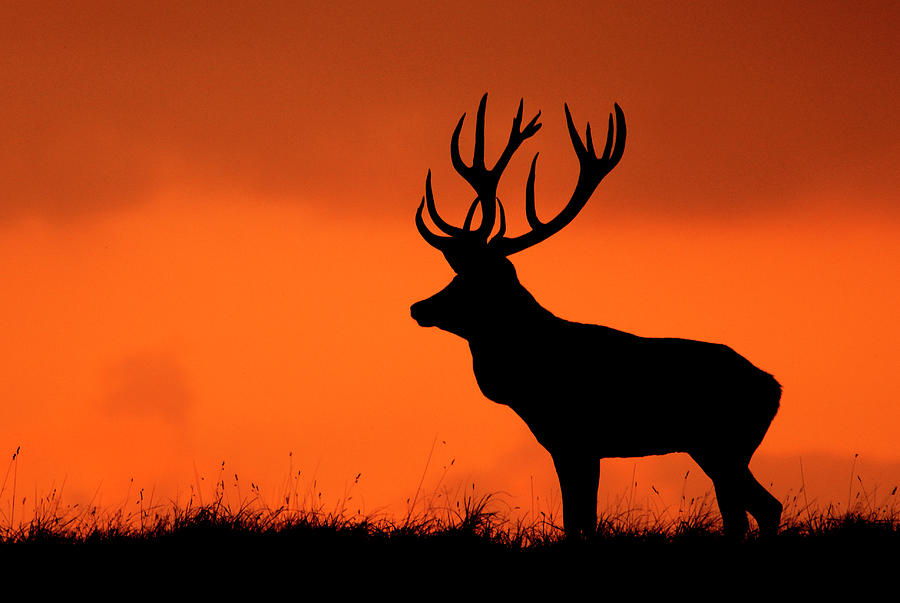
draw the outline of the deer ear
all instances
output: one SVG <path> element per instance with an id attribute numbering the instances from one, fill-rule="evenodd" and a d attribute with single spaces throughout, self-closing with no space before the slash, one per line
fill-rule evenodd
<path id="1" fill-rule="evenodd" d="M 446 260 L 455 273 L 460 274 L 471 269 L 472 264 L 472 260 L 469 253 L 466 253 L 466 250 L 458 247 L 452 247 L 447 249 L 441 250 Z"/>

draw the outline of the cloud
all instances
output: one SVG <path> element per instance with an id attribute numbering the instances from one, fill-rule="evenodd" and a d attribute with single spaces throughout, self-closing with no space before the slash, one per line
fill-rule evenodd
<path id="1" fill-rule="evenodd" d="M 263 11 L 254 8 L 205 11 L 176 2 L 168 6 L 80 4 L 70 8 L 21 3 L 3 8 L 0 42 L 4 93 L 0 99 L 0 222 L 31 215 L 62 221 L 132 206 L 172 187 L 212 193 L 224 189 L 283 199 L 300 198 L 351 211 L 409 211 L 420 194 L 425 169 L 448 170 L 447 141 L 460 112 L 472 113 L 482 92 L 491 91 L 488 129 L 494 148 L 501 143 L 519 95 L 545 110 L 537 188 L 570 190 L 574 163 L 562 122 L 561 103 L 568 99 L 579 121 L 602 123 L 613 99 L 620 101 L 629 120 L 629 147 L 608 189 L 630 210 L 692 215 L 701 212 L 735 214 L 777 207 L 811 189 L 842 187 L 853 205 L 890 204 L 896 181 L 898 123 L 893 114 L 897 96 L 895 8 L 771 6 L 670 9 L 666 7 L 585 7 L 580 14 L 523 12 L 504 5 L 458 8 L 412 6 L 392 11 L 379 4 L 348 11 L 344 7 L 290 3 Z M 398 200 L 389 208 L 373 205 L 386 197 Z M 586 34 L 581 24 L 598 24 Z"/>
<path id="2" fill-rule="evenodd" d="M 123 358 L 110 368 L 108 375 L 108 392 L 102 403 L 103 410 L 111 417 L 125 417 L 142 419 L 153 418 L 161 420 L 173 427 L 180 427 L 184 425 L 193 400 L 185 371 L 181 365 L 169 354 L 158 352 L 145 352 Z"/>

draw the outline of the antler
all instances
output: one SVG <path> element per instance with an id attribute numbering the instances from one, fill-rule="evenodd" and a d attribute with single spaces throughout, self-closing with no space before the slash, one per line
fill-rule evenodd
<path id="1" fill-rule="evenodd" d="M 475 141 L 472 165 L 466 165 L 460 154 L 459 139 L 466 115 L 462 115 L 451 137 L 451 161 L 456 171 L 470 184 L 477 196 L 469 208 L 463 228 L 452 226 L 442 219 L 437 211 L 432 189 L 430 169 L 426 178 L 425 194 L 416 215 L 416 223 L 420 232 L 429 244 L 444 251 L 451 240 L 458 238 L 473 239 L 485 243 L 494 227 L 496 216 L 496 193 L 501 175 L 515 152 L 524 141 L 534 135 L 542 126 L 538 122 L 540 111 L 522 128 L 524 100 L 521 100 L 511 130 L 507 144 L 493 168 L 486 168 L 484 153 L 484 123 L 487 95 L 485 93 L 480 102 L 476 117 Z M 421 213 L 426 206 L 433 223 L 449 237 L 443 237 L 430 232 L 425 225 Z M 471 231 L 471 225 L 475 210 L 480 203 L 482 210 L 482 220 L 477 230 Z M 501 215 L 501 229 L 505 232 L 505 216 Z"/>
<path id="2" fill-rule="evenodd" d="M 619 105 L 615 103 L 615 127 L 613 120 L 613 114 L 609 115 L 607 139 L 602 155 L 597 157 L 592 138 L 590 123 L 586 126 L 586 147 L 574 125 L 568 106 L 564 105 L 568 129 L 580 166 L 579 176 L 573 194 L 564 209 L 547 223 L 542 223 L 537 216 L 535 208 L 534 185 L 538 154 L 533 158 L 526 186 L 526 218 L 532 230 L 520 236 L 508 238 L 499 233 L 490 241 L 489 246 L 503 255 L 509 255 L 523 250 L 548 238 L 570 223 L 585 205 L 602 179 L 617 165 L 623 155 L 626 136 L 626 127 L 624 115 Z"/>
<path id="3" fill-rule="evenodd" d="M 486 168 L 484 156 L 484 117 L 487 97 L 485 93 L 480 102 L 476 118 L 475 144 L 472 165 L 466 165 L 460 155 L 459 138 L 466 114 L 462 115 L 451 137 L 451 160 L 455 169 L 472 187 L 477 195 L 469 208 L 462 228 L 451 225 L 442 219 L 437 211 L 431 184 L 431 170 L 426 177 L 425 193 L 416 215 L 417 228 L 427 242 L 447 255 L 470 245 L 484 245 L 504 256 L 519 252 L 548 238 L 570 223 L 585 205 L 602 179 L 616 166 L 623 155 L 626 135 L 624 114 L 618 104 L 614 104 L 615 124 L 610 113 L 606 143 L 602 155 L 597 157 L 592 138 L 590 123 L 587 124 L 585 141 L 582 140 L 573 122 L 568 106 L 564 106 L 568 129 L 580 167 L 578 180 L 569 202 L 559 214 L 545 224 L 539 220 L 535 208 L 534 185 L 538 154 L 533 158 L 526 186 L 525 211 L 531 231 L 517 237 L 505 238 L 506 224 L 504 209 L 496 195 L 501 174 L 520 145 L 540 129 L 540 112 L 522 129 L 524 100 L 520 101 L 507 144 L 493 168 Z M 435 235 L 426 226 L 423 219 L 423 211 L 426 207 L 433 222 L 446 236 Z M 476 208 L 480 205 L 482 210 L 481 224 L 474 232 L 471 227 Z M 495 224 L 498 206 L 500 215 L 500 225 L 497 233 L 488 241 Z"/>

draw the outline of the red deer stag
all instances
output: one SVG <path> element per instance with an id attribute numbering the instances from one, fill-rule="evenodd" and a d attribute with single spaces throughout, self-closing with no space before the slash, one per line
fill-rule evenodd
<path id="1" fill-rule="evenodd" d="M 753 477 L 748 464 L 779 408 L 780 383 L 725 345 L 675 338 L 645 338 L 603 326 L 566 321 L 545 310 L 520 283 L 508 256 L 541 242 L 565 227 L 582 209 L 602 179 L 617 165 L 624 152 L 626 130 L 623 112 L 617 104 L 609 118 L 607 141 L 599 158 L 596 153 L 589 124 L 582 140 L 565 105 L 566 124 L 581 168 L 573 194 L 561 213 L 544 223 L 535 212 L 534 184 L 537 154 L 532 162 L 526 186 L 525 211 L 531 230 L 517 237 L 506 236 L 505 210 L 496 195 L 500 176 L 519 146 L 538 131 L 540 112 L 522 128 L 524 103 L 520 102 L 505 149 L 492 169 L 486 167 L 484 155 L 485 94 L 477 111 L 473 165 L 466 165 L 460 157 L 459 140 L 465 113 L 452 134 L 450 151 L 453 167 L 477 193 L 461 229 L 444 221 L 436 210 L 429 170 L 424 195 L 415 217 L 420 236 L 443 254 L 456 274 L 448 286 L 433 296 L 411 306 L 412 317 L 423 327 L 433 326 L 464 338 L 469 343 L 476 380 L 486 398 L 513 408 L 552 457 L 562 490 L 564 531 L 568 537 L 588 537 L 596 533 L 599 462 L 601 458 L 646 456 L 678 452 L 688 453 L 713 481 L 726 535 L 742 539 L 748 530 L 747 511 L 754 517 L 764 538 L 777 533 L 783 506 Z M 425 208 L 433 223 L 445 236 L 431 232 L 422 218 Z M 474 229 L 472 222 L 479 205 L 482 222 Z"/>

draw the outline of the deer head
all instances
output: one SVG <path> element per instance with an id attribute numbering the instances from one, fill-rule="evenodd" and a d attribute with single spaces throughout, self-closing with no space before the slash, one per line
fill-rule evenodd
<path id="1" fill-rule="evenodd" d="M 600 182 L 618 163 L 623 154 L 626 134 L 624 115 L 617 103 L 614 107 L 615 119 L 609 115 L 607 139 L 602 153 L 598 158 L 588 122 L 584 142 L 574 125 L 568 106 L 564 106 L 568 130 L 581 169 L 570 200 L 559 214 L 547 222 L 541 222 L 536 213 L 534 190 L 537 154 L 533 158 L 526 186 L 525 211 L 530 230 L 522 235 L 506 237 L 505 209 L 496 194 L 500 178 L 517 148 L 540 129 L 540 111 L 523 127 L 523 100 L 519 105 L 506 146 L 492 169 L 487 168 L 484 155 L 484 123 L 487 95 L 482 96 L 477 113 L 473 162 L 468 166 L 460 157 L 459 138 L 466 115 L 462 115 L 452 135 L 450 148 L 452 165 L 474 190 L 477 196 L 469 208 L 462 227 L 453 226 L 442 219 L 437 210 L 431 183 L 431 170 L 427 173 L 424 196 L 416 214 L 416 225 L 422 237 L 432 246 L 441 251 L 457 275 L 446 288 L 433 296 L 412 306 L 411 313 L 421 326 L 434 326 L 469 339 L 472 333 L 486 331 L 501 316 L 520 306 L 517 301 L 533 299 L 518 282 L 513 265 L 506 257 L 543 241 L 569 224 L 585 205 Z M 443 235 L 433 233 L 425 224 L 423 214 L 426 208 L 430 219 Z M 478 207 L 481 211 L 481 224 L 473 229 L 472 224 Z"/>

